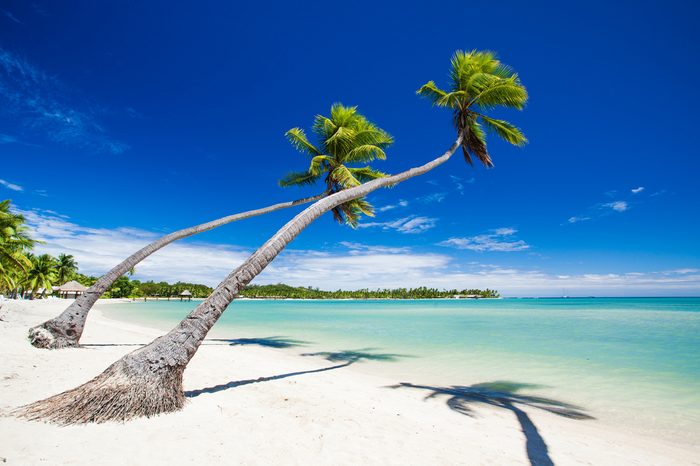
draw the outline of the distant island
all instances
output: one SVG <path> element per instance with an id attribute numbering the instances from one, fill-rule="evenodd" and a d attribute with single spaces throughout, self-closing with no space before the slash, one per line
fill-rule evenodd
<path id="1" fill-rule="evenodd" d="M 276 284 L 272 285 L 250 285 L 241 292 L 241 297 L 256 299 L 430 299 L 441 298 L 462 299 L 499 298 L 500 294 L 496 290 L 487 289 L 441 290 L 426 287 L 410 288 L 382 289 L 375 290 L 363 289 L 352 291 L 343 290 L 327 291 L 309 287 L 295 287 L 284 284 Z"/>

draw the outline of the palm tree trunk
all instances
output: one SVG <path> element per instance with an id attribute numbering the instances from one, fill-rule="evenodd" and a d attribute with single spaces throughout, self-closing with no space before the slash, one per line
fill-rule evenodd
<path id="1" fill-rule="evenodd" d="M 324 198 L 305 209 L 286 224 L 261 247 L 221 282 L 209 297 L 198 306 L 170 332 L 158 338 L 148 345 L 124 356 L 92 380 L 76 388 L 20 408 L 15 414 L 29 419 L 46 420 L 60 424 L 69 424 L 118 420 L 122 421 L 139 416 L 149 416 L 181 409 L 185 402 L 182 386 L 182 377 L 185 368 L 212 327 L 240 291 L 271 262 L 297 235 L 321 215 L 346 202 L 366 195 L 380 188 L 394 185 L 427 172 L 448 161 L 461 142 L 461 135 L 446 153 L 426 164 L 395 175 L 370 181 L 362 185 L 344 190 Z"/>
<path id="2" fill-rule="evenodd" d="M 39 348 L 55 349 L 78 346 L 89 311 L 102 294 L 119 278 L 156 251 L 177 240 L 219 227 L 236 221 L 319 200 L 326 196 L 326 192 L 319 195 L 288 202 L 280 203 L 263 208 L 235 214 L 168 234 L 149 244 L 133 254 L 112 269 L 89 288 L 58 316 L 30 329 L 29 330 L 29 339 L 32 345 Z"/>

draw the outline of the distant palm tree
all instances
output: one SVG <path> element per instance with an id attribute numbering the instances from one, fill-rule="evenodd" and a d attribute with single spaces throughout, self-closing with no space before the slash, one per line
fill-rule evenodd
<path id="1" fill-rule="evenodd" d="M 117 279 L 132 270 L 141 261 L 165 246 L 177 240 L 236 221 L 321 199 L 344 188 L 356 186 L 365 181 L 374 179 L 385 175 L 366 165 L 358 167 L 350 166 L 385 158 L 384 149 L 393 142 L 391 136 L 371 123 L 353 107 L 347 107 L 337 103 L 331 107 L 331 117 L 317 116 L 312 130 L 319 138 L 318 148 L 309 142 L 303 130 L 296 127 L 285 133 L 295 148 L 308 154 L 312 157 L 308 170 L 290 174 L 279 183 L 283 186 L 312 184 L 323 178 L 325 190 L 319 195 L 237 214 L 174 232 L 155 241 L 136 252 L 112 269 L 89 288 L 58 316 L 28 330 L 30 342 L 37 347 L 54 349 L 78 345 L 89 311 L 100 296 L 112 286 Z M 372 215 L 372 206 L 365 199 L 356 199 L 333 209 L 336 220 L 355 226 L 361 214 Z"/>
<path id="2" fill-rule="evenodd" d="M 448 161 L 472 130 L 458 128 L 457 139 L 444 154 L 422 165 L 391 176 L 382 177 L 335 193 L 316 202 L 294 217 L 220 283 L 208 298 L 201 303 L 168 333 L 119 359 L 98 376 L 78 387 L 21 408 L 16 414 L 31 419 L 41 419 L 63 424 L 125 420 L 140 416 L 149 416 L 181 409 L 185 402 L 182 384 L 183 372 L 210 330 L 230 304 L 247 284 L 270 264 L 284 248 L 315 220 L 325 213 L 353 200 L 361 198 L 381 188 L 392 186 L 428 172 Z M 480 54 L 474 53 L 469 56 L 481 73 L 502 69 L 498 61 L 484 65 Z"/>
<path id="3" fill-rule="evenodd" d="M 18 284 L 18 279 L 33 265 L 30 261 L 25 252 L 32 248 L 35 242 L 28 236 L 24 216 L 11 211 L 11 200 L 4 200 L 0 202 L 0 289 L 14 290 Z"/>
<path id="4" fill-rule="evenodd" d="M 78 269 L 78 265 L 73 255 L 68 255 L 61 253 L 58 257 L 56 268 L 57 273 L 56 275 L 56 279 L 59 284 L 64 284 L 69 280 L 74 277 Z"/>
<path id="5" fill-rule="evenodd" d="M 52 283 L 56 280 L 57 274 L 57 263 L 56 259 L 48 254 L 43 254 L 39 256 L 30 255 L 32 266 L 27 272 L 26 278 L 22 285 L 25 290 L 31 291 L 31 297 L 34 298 L 39 288 L 49 292 L 52 290 Z"/>

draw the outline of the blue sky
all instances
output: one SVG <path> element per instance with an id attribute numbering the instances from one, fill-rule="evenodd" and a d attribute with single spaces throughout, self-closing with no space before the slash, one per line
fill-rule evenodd
<path id="1" fill-rule="evenodd" d="M 393 173 L 428 160 L 443 152 L 455 138 L 449 115 L 415 96 L 415 90 L 430 78 L 445 85 L 450 55 L 457 49 L 491 49 L 518 71 L 531 96 L 525 111 L 497 113 L 523 128 L 531 143 L 520 150 L 489 138 L 495 169 L 471 168 L 458 157 L 432 173 L 371 196 L 378 215 L 354 231 L 323 217 L 305 231 L 257 281 L 339 288 L 430 285 L 442 288 L 491 287 L 510 295 L 700 295 L 700 248 L 697 243 L 700 196 L 697 155 L 699 40 L 695 23 L 700 7 L 696 2 L 447 2 L 417 3 L 361 2 L 333 4 L 199 2 L 185 6 L 164 2 L 60 2 L 3 0 L 0 9 L 0 198 L 11 198 L 27 216 L 49 252 L 73 252 L 85 272 L 98 274 L 156 235 L 224 215 L 314 193 L 314 189 L 281 189 L 276 181 L 289 170 L 304 168 L 305 157 L 294 151 L 282 135 L 294 125 L 309 128 L 316 113 L 326 113 L 334 101 L 354 106 L 397 139 L 378 168 Z M 214 284 L 295 213 L 290 210 L 222 227 L 161 252 L 137 269 L 139 279 L 193 280 Z"/>

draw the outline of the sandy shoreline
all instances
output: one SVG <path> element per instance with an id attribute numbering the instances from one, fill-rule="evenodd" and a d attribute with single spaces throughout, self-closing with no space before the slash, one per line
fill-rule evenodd
<path id="1" fill-rule="evenodd" d="M 450 410 L 444 396 L 425 400 L 424 390 L 391 390 L 390 386 L 402 381 L 377 377 L 354 371 L 351 366 L 319 371 L 337 364 L 318 358 L 300 357 L 293 352 L 254 346 L 232 346 L 221 342 L 207 341 L 189 365 L 184 378 L 185 390 L 191 392 L 188 404 L 182 412 L 125 423 L 64 427 L 21 421 L 6 415 L 11 408 L 72 388 L 100 373 L 112 362 L 139 344 L 147 343 L 161 332 L 143 326 L 106 319 L 99 311 L 110 303 L 100 302 L 89 319 L 83 339 L 84 348 L 55 351 L 36 350 L 25 340 L 27 328 L 58 313 L 68 302 L 53 300 L 45 301 L 3 302 L 0 311 L 0 342 L 3 361 L 0 367 L 0 456 L 9 464 L 273 464 L 529 464 L 526 437 L 512 411 L 474 405 L 473 417 Z M 536 444 L 530 431 L 530 457 L 549 457 L 556 464 L 700 464 L 699 445 L 679 445 L 613 430 L 593 420 L 579 421 L 524 407 L 544 444 Z"/>

